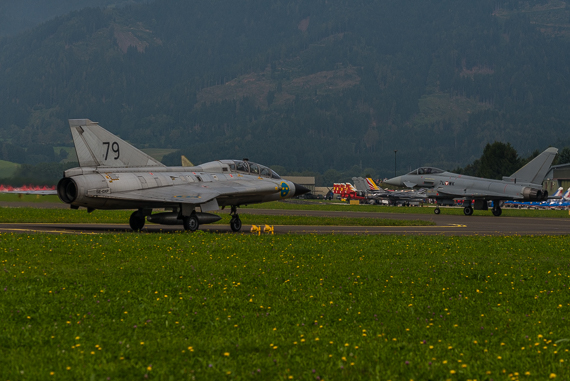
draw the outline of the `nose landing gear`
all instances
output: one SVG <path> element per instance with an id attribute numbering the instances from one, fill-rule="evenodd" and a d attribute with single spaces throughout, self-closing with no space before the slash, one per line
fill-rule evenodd
<path id="1" fill-rule="evenodd" d="M 230 223 L 230 227 L 233 232 L 238 232 L 240 231 L 242 227 L 242 223 L 237 212 L 237 207 L 232 205 L 230 215 L 232 215 L 232 217 Z"/>

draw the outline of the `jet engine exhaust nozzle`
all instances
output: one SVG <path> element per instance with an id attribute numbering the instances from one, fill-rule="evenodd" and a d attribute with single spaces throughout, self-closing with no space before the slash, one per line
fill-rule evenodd
<path id="1" fill-rule="evenodd" d="M 525 200 L 534 201 L 543 201 L 547 199 L 548 197 L 548 191 L 539 189 L 527 187 L 525 188 L 524 188 L 522 193 L 523 197 Z"/>
<path id="2" fill-rule="evenodd" d="M 63 178 L 58 182 L 57 189 L 57 193 L 60 200 L 65 203 L 70 204 L 74 202 L 77 198 L 78 194 L 78 190 L 77 185 L 73 179 L 69 178 Z"/>

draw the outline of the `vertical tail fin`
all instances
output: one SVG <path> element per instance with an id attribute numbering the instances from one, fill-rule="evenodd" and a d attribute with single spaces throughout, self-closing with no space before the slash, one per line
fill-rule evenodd
<path id="1" fill-rule="evenodd" d="M 379 190 L 379 188 L 373 180 L 372 178 L 367 178 L 366 180 L 371 190 L 375 190 L 375 191 Z"/>
<path id="2" fill-rule="evenodd" d="M 354 183 L 354 186 L 358 192 L 359 191 L 368 192 L 368 187 L 366 183 L 362 177 L 353 177 L 352 179 Z"/>
<path id="3" fill-rule="evenodd" d="M 570 188 L 568 188 L 568 189 L 562 197 L 562 199 L 567 201 L 570 200 Z"/>
<path id="4" fill-rule="evenodd" d="M 185 157 L 185 155 L 181 155 L 181 163 L 183 167 L 192 167 L 194 166 L 192 162 Z"/>
<path id="5" fill-rule="evenodd" d="M 552 195 L 552 198 L 560 198 L 562 197 L 563 189 L 564 189 L 563 187 L 559 187 L 555 194 Z"/>
<path id="6" fill-rule="evenodd" d="M 69 122 L 79 163 L 80 167 L 164 167 L 163 164 L 106 130 L 99 126 L 97 122 L 93 122 L 87 119 L 70 119 Z"/>
<path id="7" fill-rule="evenodd" d="M 551 146 L 509 177 L 516 180 L 517 183 L 541 184 L 549 170 L 553 160 L 559 150 Z"/>

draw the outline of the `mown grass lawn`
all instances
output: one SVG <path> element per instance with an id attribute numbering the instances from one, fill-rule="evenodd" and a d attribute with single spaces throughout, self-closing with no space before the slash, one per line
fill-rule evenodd
<path id="1" fill-rule="evenodd" d="M 102 211 L 98 210 L 88 214 L 85 209 L 78 210 L 64 209 L 7 208 L 0 206 L 0 223 L 100 223 L 128 225 L 129 217 L 133 211 Z M 435 226 L 433 221 L 412 220 L 382 219 L 378 218 L 322 217 L 283 215 L 261 215 L 241 214 L 240 217 L 243 224 L 268 225 L 280 225 L 359 226 Z M 222 219 L 215 224 L 230 224 L 230 214 L 220 214 Z"/>
<path id="2" fill-rule="evenodd" d="M 0 234 L 0 374 L 2 379 L 96 379 L 191 379 L 412 380 L 568 379 L 570 356 L 570 280 L 569 237 L 453 237 L 294 235 L 264 236 L 214 234 L 199 232 L 192 234 L 138 234 L 134 233 L 91 235 Z"/>

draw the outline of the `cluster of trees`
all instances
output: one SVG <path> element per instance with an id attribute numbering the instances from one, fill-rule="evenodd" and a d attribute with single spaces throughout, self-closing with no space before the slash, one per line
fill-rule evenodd
<path id="1" fill-rule="evenodd" d="M 456 168 L 453 172 L 467 175 L 500 180 L 504 176 L 509 176 L 525 165 L 541 153 L 537 150 L 527 157 L 521 157 L 510 143 L 495 142 L 485 146 L 481 157 L 463 168 Z M 570 163 L 570 147 L 564 147 L 558 154 L 553 163 L 553 165 Z"/>
<path id="2" fill-rule="evenodd" d="M 35 143 L 30 144 L 26 150 L 20 147 L 9 143 L 0 143 L 0 160 L 2 160 L 22 164 L 29 164 L 33 165 L 39 163 L 57 163 L 68 158 L 68 151 L 60 147 L 59 152 L 55 152 L 53 147 L 47 144 Z"/>
<path id="3" fill-rule="evenodd" d="M 556 138 L 568 136 L 570 129 L 570 51 L 567 40 L 543 34 L 528 18 L 533 5 L 543 4 L 540 0 L 506 2 L 501 18 L 493 14 L 497 7 L 496 1 L 416 0 L 397 2 L 386 0 L 317 0 L 309 2 L 298 0 L 221 0 L 217 2 L 174 0 L 158 0 L 151 3 L 120 8 L 79 10 L 14 37 L 0 40 L 0 142 L 27 149 L 37 142 L 54 146 L 72 143 L 65 119 L 88 117 L 139 146 L 181 149 L 165 159 L 166 164 L 177 164 L 182 153 L 195 162 L 244 157 L 269 165 L 281 165 L 289 171 L 326 173 L 330 168 L 342 172 L 353 168 L 377 168 L 379 178 L 393 174 L 393 150 L 398 149 L 398 173 L 425 164 L 449 169 L 474 161 L 489 141 L 508 141 L 525 155 L 555 143 Z M 255 72 L 264 78 L 249 93 L 235 96 L 233 79 Z M 315 74 L 350 69 L 358 80 L 333 87 Z M 204 89 L 214 89 L 217 96 L 207 102 L 198 101 Z M 442 107 L 430 107 L 434 98 L 444 99 Z M 124 52 L 121 47 L 127 40 L 133 45 Z"/>
<path id="4" fill-rule="evenodd" d="M 502 177 L 511 175 L 541 153 L 537 150 L 528 156 L 520 156 L 510 143 L 495 142 L 486 145 L 480 157 L 464 167 L 456 167 L 452 172 L 473 176 L 494 179 L 502 179 Z M 77 162 L 39 162 L 20 165 L 12 178 L 0 179 L 0 183 L 10 184 L 16 186 L 27 184 L 55 185 L 59 180 L 64 170 L 78 166 Z M 288 169 L 281 165 L 275 165 L 271 168 L 282 176 L 314 176 L 317 186 L 331 186 L 336 182 L 352 182 L 352 177 L 369 177 L 375 179 L 382 179 L 381 173 L 377 167 L 362 168 L 359 164 L 343 170 L 331 169 L 321 172 L 306 170 L 301 171 Z M 564 147 L 555 159 L 553 165 L 570 163 L 570 147 Z M 171 155 L 168 160 L 170 165 L 180 165 L 180 157 L 177 153 Z M 67 158 L 67 151 L 61 149 L 59 158 Z M 177 161 L 173 161 L 176 157 Z"/>

